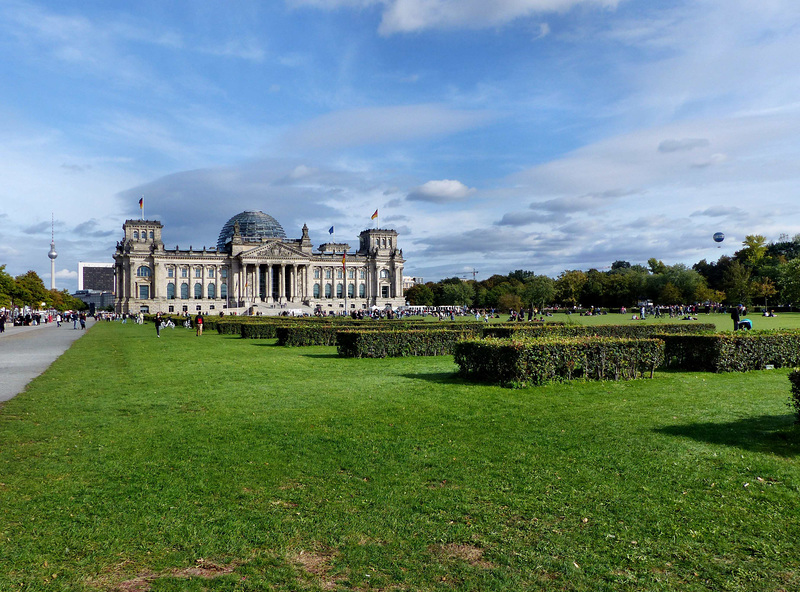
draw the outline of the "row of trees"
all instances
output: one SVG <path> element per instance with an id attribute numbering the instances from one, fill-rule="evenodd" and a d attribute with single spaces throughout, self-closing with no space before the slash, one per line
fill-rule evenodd
<path id="1" fill-rule="evenodd" d="M 0 265 L 0 307 L 11 308 L 29 306 L 36 309 L 40 309 L 43 302 L 46 308 L 52 308 L 58 310 L 80 310 L 88 308 L 85 303 L 69 294 L 66 290 L 60 291 L 46 289 L 42 280 L 35 271 L 29 271 L 25 274 L 14 277 L 5 271 L 5 265 Z"/>
<path id="2" fill-rule="evenodd" d="M 769 303 L 800 304 L 800 234 L 790 240 L 786 237 L 772 244 L 761 235 L 748 235 L 743 243 L 743 247 L 732 256 L 722 256 L 715 262 L 701 261 L 690 267 L 683 264 L 667 265 L 652 257 L 646 266 L 632 264 L 626 261 L 615 261 L 608 270 L 564 270 L 556 279 L 524 270 L 516 270 L 506 276 L 496 275 L 481 281 L 463 281 L 456 277 L 412 287 L 406 293 L 407 302 L 417 305 L 458 305 L 505 310 L 555 305 L 568 306 L 578 305 L 611 308 L 633 306 L 642 301 L 652 301 L 656 304 L 671 305 L 711 302 L 729 304 L 758 304 L 767 307 Z"/>

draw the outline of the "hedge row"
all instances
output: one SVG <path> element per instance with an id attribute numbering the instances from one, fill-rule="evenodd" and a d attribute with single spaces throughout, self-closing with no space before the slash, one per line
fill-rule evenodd
<path id="1" fill-rule="evenodd" d="M 540 325 L 510 324 L 486 326 L 483 333 L 485 337 L 507 338 L 518 337 L 535 337 L 558 336 L 570 337 L 591 336 L 601 336 L 623 338 L 650 338 L 656 335 L 667 334 L 693 334 L 713 332 L 717 327 L 713 324 L 701 323 L 671 324 L 602 325 L 596 326 L 568 325 L 570 326 L 551 324 Z"/>
<path id="2" fill-rule="evenodd" d="M 789 378 L 791 386 L 791 393 L 789 401 L 789 404 L 796 416 L 796 423 L 800 424 L 800 370 L 796 369 L 789 374 Z"/>
<path id="3" fill-rule="evenodd" d="M 458 327 L 430 329 L 410 329 L 389 331 L 377 330 L 363 330 L 339 331 L 336 335 L 340 357 L 371 358 L 450 355 L 454 353 L 455 344 L 462 339 L 479 337 L 479 325 L 462 325 Z"/>
<path id="4" fill-rule="evenodd" d="M 689 371 L 728 372 L 756 370 L 764 369 L 768 364 L 777 367 L 800 366 L 800 332 L 796 331 L 748 332 L 701 335 L 668 335 L 658 336 L 665 341 L 665 363 L 667 367 Z"/>
<path id="5" fill-rule="evenodd" d="M 456 343 L 454 351 L 455 361 L 460 369 L 458 374 L 473 380 L 487 381 L 512 386 L 539 385 L 547 382 L 581 378 L 591 380 L 627 380 L 654 374 L 656 368 L 662 364 L 664 356 L 664 342 L 659 339 L 627 339 L 589 336 L 576 338 L 502 339 L 467 340 Z"/>

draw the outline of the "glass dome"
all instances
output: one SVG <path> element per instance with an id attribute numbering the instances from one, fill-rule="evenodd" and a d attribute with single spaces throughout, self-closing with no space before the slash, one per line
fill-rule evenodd
<path id="1" fill-rule="evenodd" d="M 225 224 L 220 232 L 217 244 L 217 250 L 224 250 L 226 243 L 233 237 L 235 223 L 239 222 L 240 232 L 244 242 L 260 242 L 262 238 L 275 238 L 286 239 L 285 231 L 277 220 L 271 216 L 260 211 L 245 211 L 230 218 Z"/>

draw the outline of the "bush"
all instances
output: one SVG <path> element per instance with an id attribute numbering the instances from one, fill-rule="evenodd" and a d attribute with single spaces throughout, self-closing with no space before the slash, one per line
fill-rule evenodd
<path id="1" fill-rule="evenodd" d="M 791 394 L 789 400 L 789 404 L 792 408 L 796 416 L 796 423 L 800 424 L 800 369 L 796 369 L 790 373 L 788 377 L 791 384 Z"/>
<path id="2" fill-rule="evenodd" d="M 593 326 L 571 325 L 567 326 L 548 323 L 543 325 L 521 324 L 510 323 L 502 325 L 484 327 L 484 336 L 489 337 L 506 338 L 520 336 L 531 337 L 563 336 L 568 337 L 591 336 L 601 336 L 623 338 L 650 338 L 656 335 L 667 334 L 694 334 L 711 332 L 716 329 L 715 325 L 702 323 L 688 324 L 650 324 L 628 325 L 605 325 Z"/>
<path id="3" fill-rule="evenodd" d="M 370 330 L 339 331 L 337 335 L 338 352 L 341 357 L 371 358 L 448 355 L 453 353 L 455 344 L 460 340 L 480 336 L 481 325 L 460 325 L 449 328 L 426 329 Z"/>
<path id="4" fill-rule="evenodd" d="M 747 332 L 701 335 L 664 335 L 658 336 L 665 341 L 665 365 L 671 368 L 691 371 L 726 372 L 760 370 L 769 365 L 776 367 L 784 367 L 800 365 L 800 332 L 782 331 L 773 332 Z"/>
<path id="5" fill-rule="evenodd" d="M 534 385 L 554 381 L 581 378 L 591 380 L 625 380 L 641 377 L 648 373 L 652 377 L 656 369 L 663 362 L 664 342 L 658 339 L 626 339 L 590 336 L 577 338 L 501 339 L 467 340 L 457 343 L 455 347 L 455 361 L 460 369 L 459 374 L 474 379 L 514 386 Z"/>

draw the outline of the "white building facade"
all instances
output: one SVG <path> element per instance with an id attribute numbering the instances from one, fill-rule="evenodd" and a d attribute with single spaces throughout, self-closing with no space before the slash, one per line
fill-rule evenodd
<path id="1" fill-rule="evenodd" d="M 287 239 L 281 226 L 275 219 L 261 212 L 247 211 L 231 218 L 222 229 L 216 249 L 167 249 L 162 240 L 163 225 L 158 221 L 127 220 L 123 226 L 124 234 L 114 254 L 115 286 L 115 310 L 119 313 L 197 313 L 277 314 L 286 311 L 349 313 L 358 309 L 397 307 L 403 305 L 403 255 L 397 244 L 397 232 L 389 229 L 371 229 L 360 232 L 358 251 L 349 252 L 349 244 L 327 243 L 314 250 L 305 225 L 300 239 Z"/>

